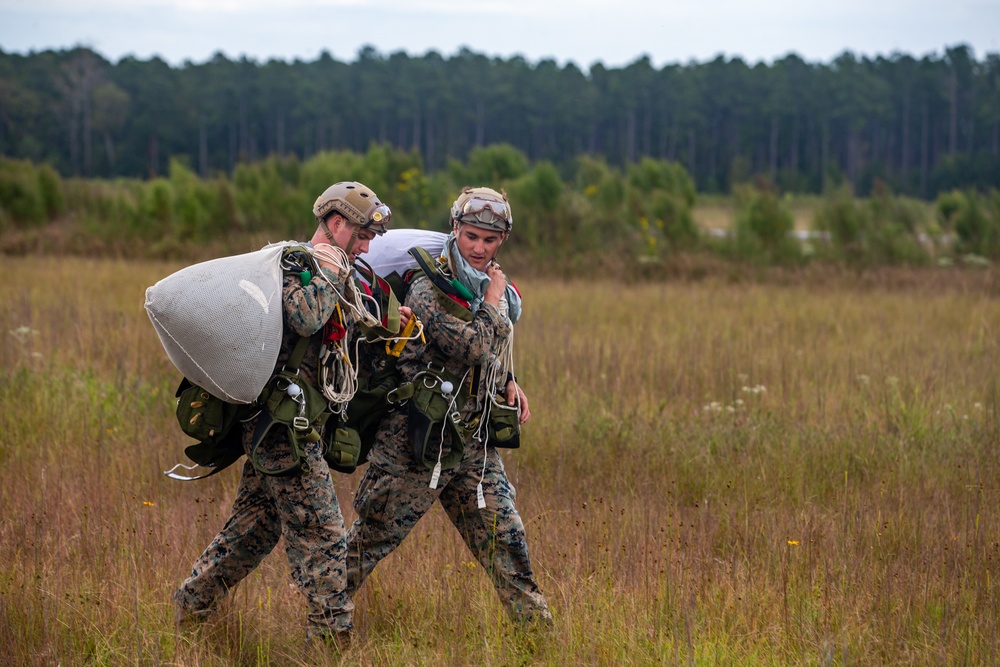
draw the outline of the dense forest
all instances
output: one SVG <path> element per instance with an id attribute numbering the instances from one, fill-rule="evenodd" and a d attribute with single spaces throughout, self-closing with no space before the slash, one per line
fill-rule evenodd
<path id="1" fill-rule="evenodd" d="M 448 58 L 433 51 L 418 57 L 363 48 L 353 63 L 340 62 L 325 53 L 312 62 L 231 60 L 220 54 L 206 62 L 173 67 L 159 59 L 110 62 L 87 47 L 22 55 L 0 52 L 0 155 L 51 164 L 64 176 L 145 178 L 166 175 L 171 160 L 179 160 L 202 177 L 234 173 L 238 164 L 275 156 L 306 158 L 334 149 L 365 152 L 374 142 L 416 152 L 429 172 L 467 158 L 473 148 L 501 143 L 513 145 L 533 162 L 549 161 L 561 169 L 580 155 L 602 156 L 609 164 L 625 167 L 646 157 L 677 162 L 687 170 L 699 192 L 729 192 L 733 185 L 759 175 L 789 192 L 821 192 L 832 178 L 865 196 L 879 183 L 899 193 L 928 199 L 955 187 L 1000 187 L 1000 53 L 978 60 L 968 47 L 959 45 L 919 59 L 903 54 L 868 59 L 846 52 L 828 64 L 808 63 L 792 53 L 769 64 L 720 57 L 705 63 L 669 64 L 657 70 L 645 56 L 620 69 L 594 64 L 587 73 L 573 65 L 487 57 L 465 49 Z"/>

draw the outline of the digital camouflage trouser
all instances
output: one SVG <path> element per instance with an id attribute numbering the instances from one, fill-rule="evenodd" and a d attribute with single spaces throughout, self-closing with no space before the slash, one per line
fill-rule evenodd
<path id="1" fill-rule="evenodd" d="M 482 470 L 483 450 L 468 452 L 459 467 L 442 472 L 437 489 L 429 489 L 431 471 L 396 467 L 391 474 L 374 463 L 370 464 L 355 496 L 354 506 L 359 517 L 348 532 L 347 559 L 348 595 L 353 596 L 378 563 L 398 546 L 421 517 L 438 499 L 473 555 L 486 570 L 511 618 L 517 622 L 539 621 L 550 625 L 552 617 L 532 573 L 523 523 L 515 507 L 515 490 L 508 480 L 501 460 L 495 449 L 489 448 L 483 487 L 486 509 L 479 510 L 477 502 L 477 488 Z"/>
<path id="2" fill-rule="evenodd" d="M 323 459 L 320 443 L 306 443 L 305 450 L 311 471 L 286 477 L 263 476 L 246 460 L 231 515 L 223 528 L 194 564 L 191 575 L 173 596 L 183 616 L 211 609 L 218 599 L 256 568 L 263 559 L 276 545 L 280 536 L 284 536 L 291 576 L 298 589 L 305 595 L 309 607 L 307 637 L 350 629 L 353 605 L 346 591 L 345 556 L 346 551 L 345 528 L 328 466 Z M 287 466 L 288 444 L 277 428 L 269 434 L 258 450 L 261 462 L 269 467 Z M 248 446 L 254 420 L 244 432 L 244 448 Z"/>

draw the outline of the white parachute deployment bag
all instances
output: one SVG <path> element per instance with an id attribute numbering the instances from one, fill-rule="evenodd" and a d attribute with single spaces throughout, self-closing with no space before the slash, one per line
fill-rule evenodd
<path id="1" fill-rule="evenodd" d="M 395 273 L 402 277 L 407 270 L 418 267 L 416 261 L 408 252 L 409 249 L 418 246 L 424 248 L 433 258 L 441 255 L 447 234 L 438 231 L 415 229 L 391 229 L 371 240 L 367 252 L 358 257 L 369 264 L 376 274 L 383 277 Z"/>
<path id="2" fill-rule="evenodd" d="M 145 308 L 168 356 L 177 369 L 189 380 L 226 402 L 246 404 L 255 400 L 273 374 L 281 343 L 283 323 L 281 259 L 286 248 L 295 243 L 270 244 L 257 252 L 220 258 L 187 267 L 161 280 L 146 290 Z"/>

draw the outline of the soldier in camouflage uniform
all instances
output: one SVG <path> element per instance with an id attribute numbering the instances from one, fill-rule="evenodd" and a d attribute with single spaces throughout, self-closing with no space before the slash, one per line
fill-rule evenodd
<path id="1" fill-rule="evenodd" d="M 408 343 L 397 363 L 404 382 L 422 381 L 418 376 L 432 364 L 443 366 L 448 373 L 468 384 L 478 377 L 478 386 L 464 405 L 456 405 L 471 435 L 459 460 L 439 471 L 429 468 L 428 459 L 418 460 L 408 433 L 412 416 L 405 407 L 391 411 L 381 424 L 369 459 L 370 465 L 355 495 L 354 507 L 359 517 L 348 532 L 348 593 L 352 597 L 381 559 L 393 551 L 436 500 L 440 502 L 475 558 L 486 569 L 510 617 L 519 624 L 550 626 L 553 618 L 532 573 L 522 520 L 515 507 L 515 493 L 496 448 L 484 434 L 482 417 L 491 392 L 510 406 L 520 405 L 520 424 L 530 417 L 527 400 L 507 367 L 501 376 L 494 372 L 506 345 L 510 343 L 513 323 L 520 314 L 520 297 L 493 259 L 511 228 L 512 219 L 506 196 L 487 188 L 465 189 L 452 207 L 453 231 L 444 244 L 447 263 L 438 262 L 472 292 L 471 321 L 454 316 L 427 275 L 414 279 L 404 302 L 424 326 L 427 344 Z M 455 446 L 448 433 L 431 455 L 447 456 Z"/>
<path id="2" fill-rule="evenodd" d="M 329 637 L 342 649 L 349 643 L 353 606 L 346 588 L 345 556 L 346 552 L 345 527 L 328 465 L 323 456 L 324 442 L 304 443 L 305 463 L 300 472 L 287 476 L 264 475 L 247 459 L 229 520 L 193 566 L 192 573 L 173 596 L 181 625 L 207 616 L 220 598 L 258 566 L 283 535 L 293 583 L 308 599 L 307 637 Z M 348 309 L 336 307 L 351 270 L 317 257 L 326 280 L 287 271 L 283 284 L 284 333 L 275 370 L 283 369 L 299 337 L 313 337 L 299 365 L 300 379 L 318 389 L 321 336 L 314 336 L 333 319 L 346 328 L 345 349 L 353 349 L 358 331 Z M 311 241 L 314 251 L 343 249 L 348 265 L 368 249 L 369 241 L 386 229 L 391 213 L 366 186 L 358 183 L 337 183 L 325 191 L 315 202 L 314 211 L 319 224 Z M 270 429 L 256 449 L 257 460 L 269 471 L 288 466 L 293 458 L 286 428 Z M 242 443 L 249 457 L 259 415 L 243 424 Z M 400 309 L 405 321 L 409 309 Z"/>

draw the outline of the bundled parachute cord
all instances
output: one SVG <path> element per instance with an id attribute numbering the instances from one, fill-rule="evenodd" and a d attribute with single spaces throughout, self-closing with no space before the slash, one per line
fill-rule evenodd
<path id="1" fill-rule="evenodd" d="M 341 307 L 352 315 L 354 320 L 372 327 L 381 325 L 381 304 L 374 298 L 358 289 L 356 282 L 350 277 L 353 270 L 347 254 L 343 249 L 331 245 L 329 249 L 314 249 L 313 254 L 317 261 L 329 263 L 336 267 L 338 274 L 348 276 L 343 285 L 343 291 L 320 270 L 319 277 L 327 283 L 338 296 L 338 312 Z M 351 361 L 351 357 L 339 342 L 335 342 L 321 358 L 320 371 L 320 388 L 325 398 L 333 405 L 343 406 L 353 398 L 358 389 L 358 370 Z M 419 329 L 416 334 L 407 337 L 375 338 L 381 341 L 412 340 L 423 337 L 423 325 L 418 325 Z M 354 359 L 358 359 L 358 350 L 361 340 L 355 342 Z M 365 301 L 370 302 L 373 307 L 371 311 L 365 306 Z M 344 313 L 340 310 L 342 323 Z"/>
<path id="2" fill-rule="evenodd" d="M 348 277 L 344 281 L 344 288 L 343 292 L 320 271 L 320 277 L 330 285 L 338 295 L 343 306 L 350 312 L 354 319 L 367 325 L 372 326 L 380 325 L 382 316 L 379 303 L 371 296 L 361 293 L 351 276 L 353 269 L 346 253 L 340 248 L 336 246 L 331 246 L 331 250 L 321 249 L 313 249 L 313 256 L 321 262 L 327 262 L 335 266 L 339 275 Z M 367 309 L 364 304 L 365 299 L 373 304 L 374 315 Z"/>
<path id="3" fill-rule="evenodd" d="M 320 360 L 319 371 L 319 382 L 321 391 L 323 395 L 331 405 L 342 406 L 351 400 L 357 391 L 358 385 L 357 370 L 351 362 L 350 357 L 340 343 L 336 341 L 331 347 L 326 349 L 325 353 Z"/>
<path id="4" fill-rule="evenodd" d="M 490 361 L 484 380 L 487 396 L 482 409 L 479 425 L 473 437 L 475 441 L 482 442 L 484 457 L 480 479 L 477 488 L 477 504 L 479 509 L 485 509 L 486 505 L 483 487 L 487 464 L 489 440 L 488 431 L 488 425 L 491 417 L 494 400 L 493 395 L 497 390 L 504 391 L 506 384 L 500 385 L 501 380 L 514 374 L 513 349 L 513 328 L 508 337 L 504 340 L 498 355 Z M 519 415 L 521 410 L 520 399 L 520 394 L 515 390 L 515 401 Z"/>
<path id="5" fill-rule="evenodd" d="M 470 367 L 463 376 L 458 385 L 453 389 L 450 400 L 447 413 L 442 423 L 440 438 L 438 457 L 435 467 L 433 469 L 432 476 L 428 487 L 436 490 L 442 469 L 442 458 L 447 425 L 451 415 L 456 409 L 455 405 L 459 392 L 459 387 L 463 386 L 468 378 L 469 373 L 472 369 Z"/>

